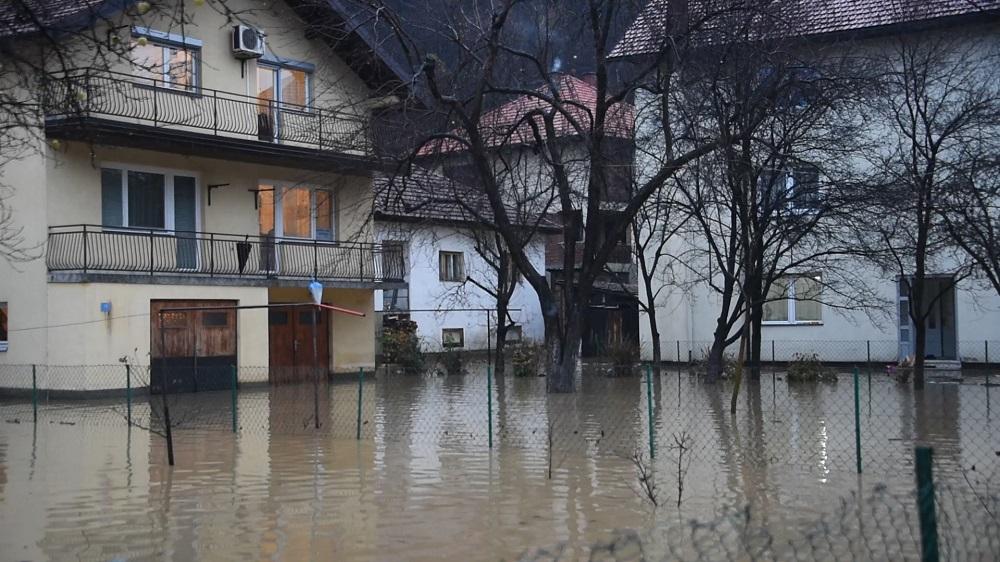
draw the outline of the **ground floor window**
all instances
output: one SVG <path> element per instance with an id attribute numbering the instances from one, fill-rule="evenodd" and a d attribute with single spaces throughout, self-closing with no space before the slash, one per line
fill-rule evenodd
<path id="1" fill-rule="evenodd" d="M 822 305 L 821 301 L 822 277 L 818 274 L 811 274 L 798 276 L 781 278 L 773 282 L 769 290 L 763 313 L 763 322 L 775 324 L 792 324 L 799 323 L 812 324 L 822 322 Z"/>
<path id="2" fill-rule="evenodd" d="M 442 330 L 442 346 L 446 348 L 460 348 L 464 347 L 464 329 L 460 328 L 446 328 Z"/>
<path id="3" fill-rule="evenodd" d="M 513 343 L 520 342 L 522 339 L 522 327 L 518 325 L 508 326 L 505 337 L 505 341 Z"/>

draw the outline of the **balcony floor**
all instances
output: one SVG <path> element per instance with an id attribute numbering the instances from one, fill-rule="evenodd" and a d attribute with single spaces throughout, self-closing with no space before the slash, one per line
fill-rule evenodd
<path id="1" fill-rule="evenodd" d="M 136 148 L 188 155 L 194 155 L 217 159 L 305 169 L 316 171 L 333 171 L 347 175 L 371 176 L 373 172 L 388 166 L 371 156 L 347 153 L 241 138 L 224 134 L 216 135 L 166 126 L 153 126 L 88 116 L 72 116 L 68 117 L 51 117 L 46 120 L 46 137 L 87 142 L 104 145 Z"/>
<path id="2" fill-rule="evenodd" d="M 311 280 L 307 278 L 286 278 L 245 277 L 226 275 L 207 276 L 203 275 L 122 273 L 59 271 L 48 273 L 49 283 L 98 283 L 121 284 L 175 285 L 252 287 L 278 287 L 305 288 Z M 408 287 L 406 281 L 376 281 L 321 279 L 323 285 L 328 288 L 365 289 L 400 289 Z"/>

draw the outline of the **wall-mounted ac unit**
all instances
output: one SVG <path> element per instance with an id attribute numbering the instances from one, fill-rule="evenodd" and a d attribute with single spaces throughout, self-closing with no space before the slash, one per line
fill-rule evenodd
<path id="1" fill-rule="evenodd" d="M 254 28 L 244 25 L 238 25 L 233 27 L 233 41 L 232 48 L 234 56 L 239 59 L 243 59 L 258 58 L 264 55 L 265 47 L 265 35 L 260 31 Z"/>

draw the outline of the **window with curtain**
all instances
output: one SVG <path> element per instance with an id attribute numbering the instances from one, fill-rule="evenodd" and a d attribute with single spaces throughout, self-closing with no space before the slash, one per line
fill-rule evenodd
<path id="1" fill-rule="evenodd" d="M 464 254 L 460 252 L 450 252 L 442 251 L 439 255 L 439 280 L 450 282 L 461 282 L 465 280 L 464 267 Z"/>
<path id="2" fill-rule="evenodd" d="M 261 234 L 267 236 L 306 238 L 327 241 L 336 240 L 335 201 L 335 193 L 331 190 L 300 186 L 276 186 L 268 184 L 258 184 L 258 219 Z"/>
<path id="3" fill-rule="evenodd" d="M 818 274 L 811 274 L 776 280 L 771 286 L 768 295 L 768 301 L 764 306 L 763 323 L 818 323 L 822 321 L 822 277 Z"/>
<path id="4" fill-rule="evenodd" d="M 9 331 L 8 322 L 8 306 L 7 302 L 0 302 L 0 352 L 6 352 L 8 349 L 8 335 Z"/>
<path id="5" fill-rule="evenodd" d="M 137 74 L 150 79 L 152 85 L 185 90 L 195 90 L 199 83 L 199 70 L 200 48 L 178 45 L 142 35 L 134 39 L 131 46 L 131 59 Z"/>

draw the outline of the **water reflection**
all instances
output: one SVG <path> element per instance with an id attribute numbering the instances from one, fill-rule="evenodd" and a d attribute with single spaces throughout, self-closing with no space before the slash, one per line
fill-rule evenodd
<path id="1" fill-rule="evenodd" d="M 689 518 L 714 518 L 728 508 L 750 504 L 758 522 L 781 533 L 794 534 L 808 514 L 825 514 L 847 494 L 868 494 L 880 481 L 901 492 L 912 488 L 912 444 L 933 444 L 941 478 L 958 479 L 962 469 L 977 463 L 980 472 L 995 469 L 1000 427 L 986 416 L 982 386 L 929 384 L 921 391 L 880 379 L 863 388 L 862 432 L 866 472 L 860 478 L 854 474 L 854 400 L 851 380 L 812 386 L 790 386 L 778 376 L 748 381 L 731 415 L 729 385 L 704 385 L 696 378 L 669 373 L 654 383 L 655 468 L 661 508 L 655 510 L 639 493 L 630 454 L 638 449 L 648 455 L 647 387 L 641 378 L 583 377 L 574 395 L 546 395 L 543 378 L 505 378 L 492 386 L 494 450 L 488 450 L 485 377 L 383 377 L 365 384 L 361 441 L 355 441 L 358 389 L 352 385 L 325 385 L 319 397 L 321 431 L 314 431 L 312 388 L 283 387 L 243 392 L 239 399 L 240 432 L 235 436 L 227 426 L 228 396 L 221 397 L 215 412 L 191 409 L 176 436 L 176 467 L 165 466 L 164 440 L 143 430 L 53 423 L 0 423 L 0 559 L 85 558 L 438 560 L 513 559 L 528 546 L 567 542 L 567 560 L 583 557 L 587 546 L 622 528 L 670 528 Z M 690 465 L 681 506 L 676 506 L 679 452 L 673 436 L 690 436 Z M 862 525 L 867 515 L 859 508 L 847 524 Z M 976 510 L 975 497 L 954 504 Z M 200 419 L 213 429 L 195 429 Z"/>

